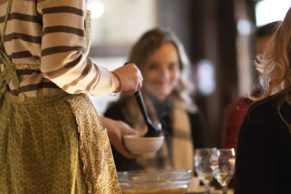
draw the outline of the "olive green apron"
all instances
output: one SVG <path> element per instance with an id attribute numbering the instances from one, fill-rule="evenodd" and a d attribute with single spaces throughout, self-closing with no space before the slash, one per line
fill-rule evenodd
<path id="1" fill-rule="evenodd" d="M 8 5 L 7 14 L 1 35 L 0 56 L 6 68 L 0 74 L 0 194 L 37 194 L 41 193 L 60 194 L 83 194 L 87 193 L 102 194 L 117 194 L 121 193 L 112 156 L 110 145 L 106 130 L 102 125 L 95 109 L 88 97 L 82 94 L 78 95 L 70 95 L 63 92 L 58 95 L 50 97 L 25 97 L 22 93 L 17 96 L 10 93 L 7 89 L 7 84 L 11 83 L 18 89 L 19 82 L 16 73 L 16 69 L 25 68 L 35 68 L 35 65 L 23 64 L 14 64 L 5 52 L 3 40 L 8 17 L 13 0 L 9 0 Z"/>

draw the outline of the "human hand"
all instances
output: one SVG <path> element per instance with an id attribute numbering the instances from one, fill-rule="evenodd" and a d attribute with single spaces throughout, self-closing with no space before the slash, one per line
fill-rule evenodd
<path id="1" fill-rule="evenodd" d="M 143 79 L 142 75 L 140 71 L 135 64 L 131 63 L 128 63 L 127 65 L 120 67 L 112 71 L 112 78 L 113 82 L 112 86 L 111 91 L 115 93 L 118 92 L 122 92 L 133 93 L 137 91 L 138 89 L 142 87 L 142 83 Z"/>
<path id="2" fill-rule="evenodd" d="M 138 155 L 132 153 L 128 151 L 123 142 L 123 136 L 126 135 L 132 134 L 133 135 L 137 134 L 136 130 L 132 129 L 129 125 L 124 122 L 111 119 L 105 117 L 101 117 L 102 122 L 104 126 L 107 130 L 108 135 L 111 143 L 117 151 L 127 158 L 130 159 L 136 158 Z"/>

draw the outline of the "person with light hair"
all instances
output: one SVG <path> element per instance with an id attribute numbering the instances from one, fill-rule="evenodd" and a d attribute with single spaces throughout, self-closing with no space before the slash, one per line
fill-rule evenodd
<path id="1" fill-rule="evenodd" d="M 284 19 L 277 29 L 267 49 L 262 55 L 258 57 L 257 68 L 260 75 L 261 85 L 263 92 L 252 99 L 256 102 L 250 108 L 242 125 L 239 136 L 238 142 L 235 175 L 235 194 L 286 194 L 291 192 L 291 134 L 291 69 L 290 65 L 291 59 L 291 9 L 290 7 Z"/>
<path id="2" fill-rule="evenodd" d="M 190 96 L 192 87 L 189 81 L 189 62 L 182 44 L 170 30 L 159 28 L 155 28 L 144 33 L 133 46 L 129 56 L 128 61 L 136 63 L 140 70 L 144 78 L 143 87 L 141 91 L 144 97 L 146 106 L 150 116 L 154 123 L 161 122 L 165 140 L 161 149 L 155 154 L 148 156 L 141 156 L 137 158 L 127 158 L 118 153 L 113 146 L 113 153 L 117 171 L 141 169 L 171 169 L 184 168 L 193 169 L 193 149 L 205 146 L 204 135 L 205 128 L 202 115 L 199 109 Z M 137 130 L 137 133 L 141 135 L 147 130 L 136 100 L 133 95 L 124 95 L 123 93 L 118 101 L 111 104 L 105 112 L 105 116 L 109 117 L 116 120 L 121 120 L 127 123 L 132 127 Z"/>

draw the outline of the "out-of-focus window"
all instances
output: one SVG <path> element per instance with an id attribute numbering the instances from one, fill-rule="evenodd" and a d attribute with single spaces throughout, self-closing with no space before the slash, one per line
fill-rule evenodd
<path id="1" fill-rule="evenodd" d="M 197 65 L 197 86 L 199 93 L 206 96 L 211 95 L 214 91 L 216 86 L 215 81 L 215 72 L 213 63 L 209 60 L 205 59 L 201 60 L 200 60 Z"/>
<path id="2" fill-rule="evenodd" d="M 134 42 L 142 34 L 147 30 L 152 27 L 156 25 L 156 1 L 154 0 L 139 1 L 135 0 L 88 0 L 87 8 L 91 11 L 92 17 L 92 45 L 105 45 L 112 44 L 110 45 L 130 44 Z"/>
<path id="3" fill-rule="evenodd" d="M 261 0 L 263 1 L 259 1 L 256 5 L 255 11 L 256 13 L 256 24 L 257 26 L 261 26 L 268 23 L 279 20 L 283 20 L 285 15 L 290 7 L 291 5 L 291 0 Z"/>
<path id="4" fill-rule="evenodd" d="M 91 12 L 91 47 L 89 55 L 93 60 L 95 64 L 101 65 L 111 70 L 123 65 L 126 61 L 131 47 L 144 32 L 152 28 L 157 26 L 156 11 L 156 0 L 87 0 L 87 7 Z M 109 102 L 116 100 L 119 96 L 95 96 L 97 97 L 90 97 L 98 111 L 101 115 L 105 110 Z"/>

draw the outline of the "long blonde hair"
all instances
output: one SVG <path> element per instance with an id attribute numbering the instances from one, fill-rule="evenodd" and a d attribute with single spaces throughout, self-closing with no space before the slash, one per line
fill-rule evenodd
<path id="1" fill-rule="evenodd" d="M 260 100 L 272 95 L 276 94 L 282 91 L 291 87 L 291 71 L 290 67 L 291 55 L 291 9 L 290 7 L 282 23 L 278 27 L 268 47 L 264 53 L 260 56 L 258 56 L 257 69 L 260 75 L 260 81 L 264 91 L 261 95 L 255 98 L 255 100 Z"/>
<path id="2" fill-rule="evenodd" d="M 152 54 L 165 43 L 169 43 L 175 46 L 178 54 L 179 64 L 180 70 L 182 75 L 173 91 L 171 95 L 172 95 L 190 104 L 191 106 L 191 100 L 189 100 L 189 93 L 193 87 L 193 84 L 188 81 L 186 74 L 189 70 L 189 61 L 183 46 L 176 36 L 170 31 L 164 29 L 158 28 L 154 29 L 150 30 L 143 34 L 140 39 L 136 42 L 131 51 L 128 61 L 134 63 L 142 70 Z"/>

